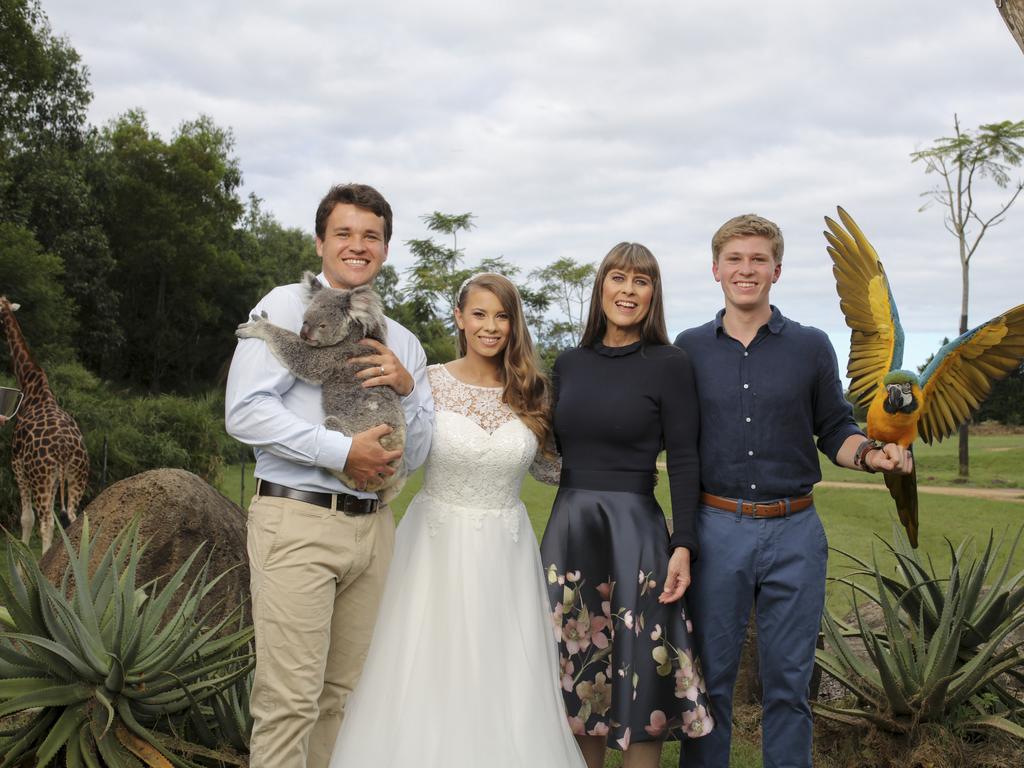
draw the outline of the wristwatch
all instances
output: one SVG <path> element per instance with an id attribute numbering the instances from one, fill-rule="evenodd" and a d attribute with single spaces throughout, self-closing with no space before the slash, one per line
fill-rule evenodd
<path id="1" fill-rule="evenodd" d="M 876 439 L 866 438 L 858 447 L 854 455 L 853 462 L 855 467 L 869 473 L 876 473 L 877 470 L 867 465 L 865 461 L 867 453 L 873 450 L 882 450 L 885 444 L 881 441 Z"/>

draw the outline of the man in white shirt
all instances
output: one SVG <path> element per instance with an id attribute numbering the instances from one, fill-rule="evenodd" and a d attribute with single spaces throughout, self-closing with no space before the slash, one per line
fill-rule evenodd
<path id="1" fill-rule="evenodd" d="M 253 618 L 256 640 L 256 667 L 250 703 L 254 724 L 250 745 L 251 767 L 327 767 L 348 697 L 358 680 L 372 633 L 393 547 L 394 523 L 391 510 L 362 489 L 374 476 L 394 474 L 388 463 L 403 453 L 385 451 L 378 439 L 391 430 L 385 424 L 351 436 L 325 429 L 320 387 L 296 379 L 257 338 L 238 342 L 227 380 L 226 425 L 231 436 L 255 448 L 257 492 L 252 501 L 247 523 Z M 323 262 L 319 281 L 332 287 L 349 289 L 372 282 L 386 259 L 392 230 L 392 208 L 375 188 L 349 183 L 333 187 L 321 202 L 316 215 L 316 249 Z M 352 360 L 366 386 L 391 386 L 401 397 L 407 425 L 405 464 L 411 472 L 425 461 L 433 429 L 433 407 L 422 346 L 408 330 L 388 318 L 386 345 L 367 339 L 375 353 Z M 270 321 L 298 333 L 308 299 L 302 284 L 275 287 L 252 311 L 266 312 Z M 359 487 L 348 488 L 326 470 L 344 467 Z"/>

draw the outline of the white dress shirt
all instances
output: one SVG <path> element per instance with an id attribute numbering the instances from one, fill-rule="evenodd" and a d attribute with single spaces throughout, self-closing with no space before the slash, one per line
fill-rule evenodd
<path id="1" fill-rule="evenodd" d="M 375 498 L 376 494 L 348 488 L 325 468 L 344 468 L 352 442 L 351 437 L 325 427 L 320 387 L 297 379 L 272 353 L 262 339 L 240 339 L 235 350 L 227 381 L 225 410 L 226 428 L 232 437 L 253 447 L 256 460 L 255 477 L 301 490 L 332 493 L 343 492 L 365 498 Z M 415 380 L 413 391 L 401 399 L 407 426 L 404 460 L 408 471 L 413 471 L 425 461 L 433 433 L 434 405 L 426 373 L 426 358 L 421 345 L 409 330 L 387 318 L 387 344 Z M 266 312 L 270 322 L 298 333 L 308 301 L 307 289 L 299 283 L 276 287 L 256 305 L 252 313 Z M 317 279 L 326 286 L 327 282 L 322 272 Z"/>

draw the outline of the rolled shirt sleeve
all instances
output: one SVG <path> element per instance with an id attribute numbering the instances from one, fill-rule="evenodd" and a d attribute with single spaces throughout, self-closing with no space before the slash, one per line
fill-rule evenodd
<path id="1" fill-rule="evenodd" d="M 818 356 L 819 373 L 813 409 L 814 427 L 818 449 L 834 463 L 841 447 L 851 435 L 863 435 L 862 431 L 853 419 L 852 407 L 845 397 L 839 375 L 837 358 L 834 349 L 826 336 L 822 334 L 822 344 Z"/>

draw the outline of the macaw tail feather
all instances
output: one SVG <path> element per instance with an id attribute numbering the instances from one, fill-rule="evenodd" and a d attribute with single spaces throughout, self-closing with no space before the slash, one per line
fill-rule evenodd
<path id="1" fill-rule="evenodd" d="M 909 475 L 885 474 L 884 480 L 895 503 L 900 521 L 906 530 L 911 547 L 916 549 L 918 545 L 918 531 L 919 527 L 916 470 L 916 463 Z"/>

